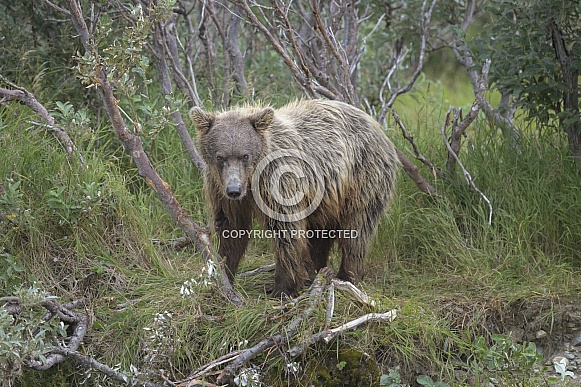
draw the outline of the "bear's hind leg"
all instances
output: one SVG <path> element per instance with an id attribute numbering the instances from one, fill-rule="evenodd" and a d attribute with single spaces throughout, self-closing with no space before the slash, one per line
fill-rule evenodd
<path id="1" fill-rule="evenodd" d="M 285 225 L 279 224 L 280 228 L 276 227 L 271 228 L 278 237 L 274 240 L 275 268 L 275 273 L 274 286 L 270 295 L 277 297 L 283 294 L 289 297 L 297 297 L 298 293 L 304 286 L 309 277 L 307 269 L 312 266 L 306 237 L 299 235 L 297 231 L 302 229 L 292 224 L 286 223 Z"/>
<path id="2" fill-rule="evenodd" d="M 364 263 L 370 243 L 379 221 L 379 215 L 381 215 L 381 211 L 376 211 L 363 216 L 363 217 L 356 218 L 356 222 L 349 222 L 352 224 L 345 228 L 352 231 L 349 238 L 344 236 L 338 239 L 338 243 L 342 258 L 341 265 L 336 278 L 349 281 L 356 285 L 363 278 L 364 272 Z M 353 235 L 354 230 L 357 234 Z"/>
<path id="3" fill-rule="evenodd" d="M 333 245 L 334 239 L 330 238 L 320 238 L 312 237 L 314 238 L 309 238 L 308 242 L 310 253 L 312 265 L 309 269 L 309 277 L 311 281 L 315 278 L 316 274 L 323 268 L 327 266 L 329 257 L 330 251 Z"/>

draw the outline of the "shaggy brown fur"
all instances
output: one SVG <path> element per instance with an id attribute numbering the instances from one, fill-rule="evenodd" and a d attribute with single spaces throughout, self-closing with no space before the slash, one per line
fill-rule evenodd
<path id="1" fill-rule="evenodd" d="M 199 131 L 199 142 L 201 153 L 207 164 L 205 175 L 205 191 L 213 213 L 214 225 L 220 239 L 219 253 L 226 258 L 227 271 L 232 280 L 248 244 L 248 237 L 229 237 L 228 231 L 251 230 L 253 217 L 257 218 L 265 230 L 270 230 L 274 238 L 274 252 L 276 261 L 274 295 L 285 294 L 293 297 L 316 272 L 327 265 L 330 250 L 336 239 L 342 259 L 338 277 L 356 283 L 362 278 L 366 253 L 379 220 L 393 193 L 398 162 L 394 146 L 384 134 L 379 124 L 363 111 L 341 102 L 317 100 L 295 102 L 276 110 L 271 108 L 247 107 L 215 114 L 209 113 L 197 108 L 192 109 L 191 116 Z M 292 155 L 273 159 L 262 170 L 261 179 L 253 179 L 253 173 L 262 159 L 277 151 L 298 151 L 307 156 L 308 163 Z M 308 230 L 357 230 L 354 238 L 329 237 L 321 234 L 308 236 L 299 234 Z M 293 215 L 306 208 L 316 197 L 318 183 L 323 192 L 321 202 L 311 214 L 301 219 Z M 279 216 L 263 212 L 258 204 L 260 200 Z M 285 204 L 280 198 L 291 200 Z"/>

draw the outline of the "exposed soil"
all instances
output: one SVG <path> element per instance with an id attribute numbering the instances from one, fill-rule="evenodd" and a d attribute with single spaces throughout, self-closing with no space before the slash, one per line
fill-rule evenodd
<path id="1" fill-rule="evenodd" d="M 542 355 L 549 370 L 548 375 L 559 375 L 554 371 L 553 362 L 566 358 L 567 370 L 573 372 L 576 378 L 566 377 L 567 386 L 581 386 L 581 299 L 575 298 L 543 298 L 520 300 L 505 305 L 499 300 L 474 301 L 467 298 L 464 302 L 446 302 L 442 304 L 442 312 L 447 318 L 453 320 L 459 329 L 470 328 L 486 337 L 494 333 L 511 334 L 516 342 L 534 342 L 538 352 Z"/>

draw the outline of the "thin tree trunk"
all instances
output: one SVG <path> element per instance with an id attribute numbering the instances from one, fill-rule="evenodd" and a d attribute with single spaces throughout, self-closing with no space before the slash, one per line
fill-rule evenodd
<path id="1" fill-rule="evenodd" d="M 581 165 L 581 121 L 579 111 L 579 93 L 578 86 L 579 70 L 570 68 L 572 59 L 567 49 L 561 32 L 555 23 L 556 22 L 552 22 L 549 27 L 556 56 L 560 64 L 564 82 L 566 87 L 563 93 L 563 109 L 566 114 L 565 118 L 561 120 L 561 125 L 568 138 L 569 146 L 572 154 L 576 162 Z"/>

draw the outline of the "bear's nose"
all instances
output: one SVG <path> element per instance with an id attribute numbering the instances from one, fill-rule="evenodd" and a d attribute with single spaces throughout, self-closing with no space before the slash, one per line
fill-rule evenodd
<path id="1" fill-rule="evenodd" d="M 229 184 L 226 188 L 226 193 L 230 199 L 231 198 L 235 199 L 241 196 L 241 185 L 236 183 L 232 183 L 234 184 Z"/>

